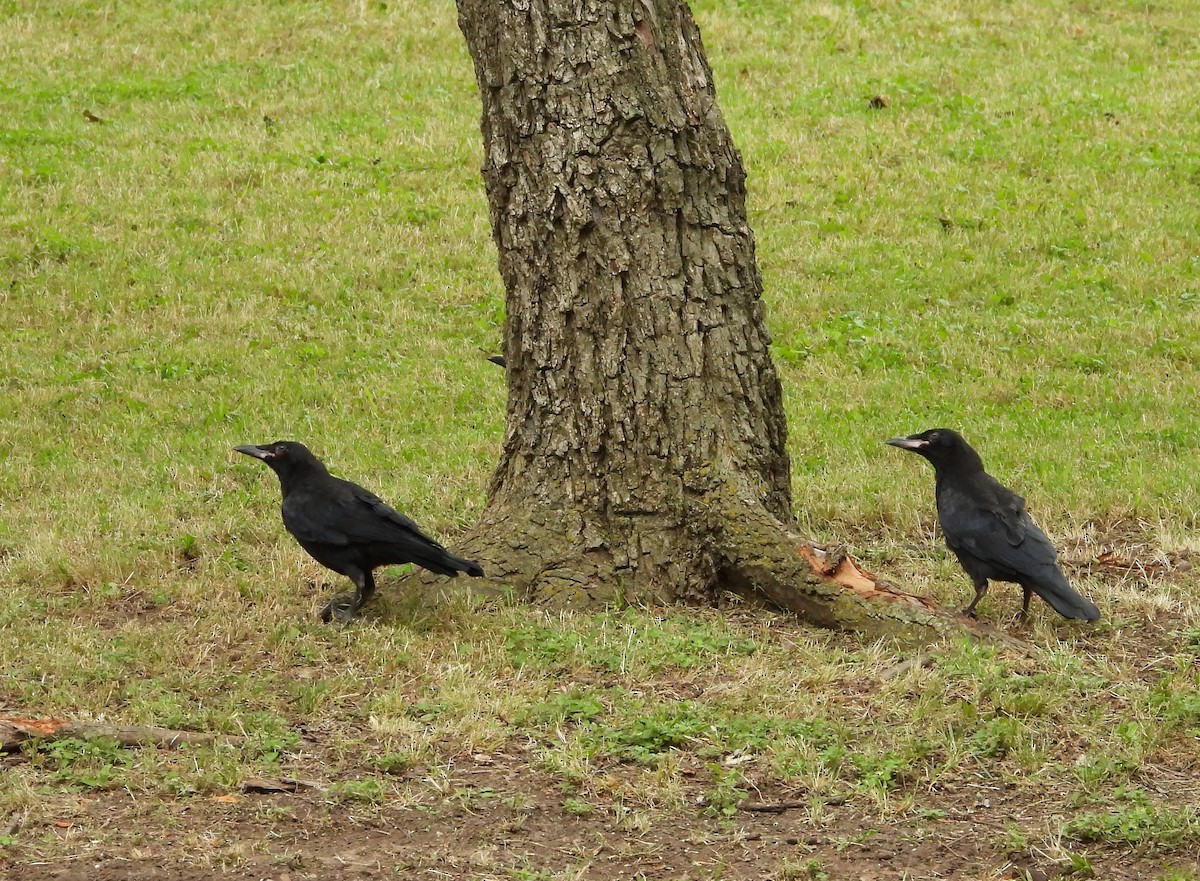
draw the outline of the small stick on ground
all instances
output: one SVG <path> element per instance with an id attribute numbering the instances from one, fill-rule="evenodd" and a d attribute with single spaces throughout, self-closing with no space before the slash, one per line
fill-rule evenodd
<path id="1" fill-rule="evenodd" d="M 811 801 L 784 801 L 772 803 L 752 802 L 744 802 L 738 807 L 744 811 L 771 813 L 782 813 L 788 810 L 806 808 L 810 806 Z M 822 800 L 824 804 L 830 806 L 838 806 L 846 803 L 846 797 L 837 796 Z"/>
<path id="2" fill-rule="evenodd" d="M 123 747 L 153 745 L 163 748 L 175 748 L 180 746 L 217 744 L 237 746 L 244 742 L 244 737 L 178 730 L 151 726 L 120 726 L 98 723 L 53 719 L 37 719 L 0 715 L 0 752 L 11 751 L 30 741 L 52 741 L 66 739 L 108 738 L 116 741 Z"/>
<path id="3" fill-rule="evenodd" d="M 311 789 L 323 792 L 324 787 L 318 782 L 285 777 L 277 780 L 269 780 L 262 778 L 249 778 L 241 782 L 240 788 L 243 792 L 258 794 L 285 793 L 294 793 L 302 789 Z"/>
<path id="4" fill-rule="evenodd" d="M 882 671 L 879 676 L 881 681 L 889 681 L 911 670 L 931 667 L 935 664 L 936 653 L 919 653 L 915 656 L 900 662 Z"/>
<path id="5" fill-rule="evenodd" d="M 0 834 L 0 836 L 11 836 L 18 832 L 26 818 L 28 812 L 18 811 L 12 815 L 9 822 Z"/>

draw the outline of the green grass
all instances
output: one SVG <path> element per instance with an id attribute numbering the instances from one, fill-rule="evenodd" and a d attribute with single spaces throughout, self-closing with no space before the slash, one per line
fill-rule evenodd
<path id="1" fill-rule="evenodd" d="M 1200 756 L 1200 596 L 1193 573 L 1174 565 L 1197 549 L 1200 361 L 1200 125 L 1194 3 L 701 2 L 696 6 L 726 116 L 745 159 L 775 356 L 785 385 L 798 517 L 811 535 L 847 543 L 876 573 L 952 604 L 965 600 L 968 584 L 935 535 L 930 469 L 880 444 L 885 437 L 941 425 L 961 428 L 997 476 L 1020 490 L 1105 618 L 1091 630 L 1062 626 L 1039 606 L 1029 638 L 1048 650 L 1037 663 L 956 645 L 929 667 L 882 681 L 893 649 L 811 631 L 765 612 L 630 609 L 567 615 L 384 593 L 374 613 L 348 629 L 319 625 L 312 613 L 339 584 L 282 533 L 274 478 L 229 447 L 293 437 L 448 540 L 476 519 L 504 429 L 504 378 L 482 355 L 498 350 L 504 307 L 480 177 L 479 108 L 469 59 L 447 3 L 81 3 L 0 3 L 0 528 L 0 709 L 249 735 L 245 749 L 120 750 L 105 742 L 56 744 L 6 768 L 0 815 L 28 814 L 19 831 L 0 834 L 0 853 L 57 858 L 101 845 L 55 839 L 48 822 L 77 815 L 82 798 L 129 791 L 144 801 L 203 798 L 233 791 L 245 776 L 291 774 L 325 782 L 324 800 L 367 818 L 401 805 L 478 810 L 503 800 L 490 784 L 467 787 L 451 770 L 463 756 L 501 754 L 550 787 L 563 815 L 640 834 L 668 815 L 698 812 L 720 824 L 749 792 L 802 793 L 806 821 L 855 843 L 877 824 L 912 822 L 934 831 L 984 789 L 1016 800 L 995 826 L 1022 849 L 1100 866 L 1133 849 L 1163 878 L 1192 878 L 1200 828 L 1189 795 Z M 839 876 L 826 851 L 782 861 L 789 877 Z M 1010 627 L 1020 594 L 999 585 L 981 614 Z M 835 826 L 841 800 L 874 818 L 857 830 Z M 1104 550 L 1131 560 L 1122 570 L 1093 564 Z M 510 877 L 560 877 L 523 864 Z"/>

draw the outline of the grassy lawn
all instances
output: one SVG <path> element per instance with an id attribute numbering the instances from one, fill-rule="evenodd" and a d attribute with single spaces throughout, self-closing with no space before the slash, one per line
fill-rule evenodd
<path id="1" fill-rule="evenodd" d="M 1096 627 L 1066 625 L 1039 603 L 1025 637 L 1045 650 L 1033 660 L 960 644 L 894 674 L 909 654 L 730 602 L 724 610 L 626 609 L 579 615 L 388 590 L 353 627 L 322 626 L 312 613 L 346 583 L 309 560 L 281 529 L 275 478 L 229 448 L 287 437 L 305 441 L 338 472 L 375 490 L 448 542 L 477 517 L 503 432 L 504 376 L 483 355 L 498 350 L 504 309 L 480 176 L 479 101 L 452 5 L 421 0 L 345 3 L 0 3 L 0 711 L 243 734 L 247 745 L 166 751 L 70 741 L 0 759 L 0 867 L 16 877 L 155 877 L 204 878 L 219 870 L 246 877 L 367 877 L 774 879 L 1084 877 L 1196 881 L 1200 876 L 1200 588 L 1191 564 L 1200 534 L 1200 144 L 1198 7 L 1193 3 L 697 1 L 723 109 L 750 171 L 750 208 L 788 410 L 798 518 L 812 536 L 845 544 L 878 575 L 949 604 L 966 603 L 970 586 L 935 534 L 931 469 L 880 441 L 938 425 L 960 428 L 996 476 L 1023 493 L 1075 582 L 1105 613 Z M 1001 585 L 979 606 L 982 617 L 1015 630 L 1020 590 Z M 296 794 L 243 794 L 249 777 L 308 781 Z M 797 805 L 779 814 L 744 810 L 744 802 Z"/>

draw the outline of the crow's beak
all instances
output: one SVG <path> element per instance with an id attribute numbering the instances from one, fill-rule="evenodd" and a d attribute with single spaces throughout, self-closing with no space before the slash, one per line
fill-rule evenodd
<path id="1" fill-rule="evenodd" d="M 268 458 L 268 452 L 259 446 L 253 445 L 245 445 L 234 447 L 235 451 L 260 459 L 265 460 Z"/>
<path id="2" fill-rule="evenodd" d="M 928 441 L 920 438 L 902 437 L 895 437 L 885 441 L 886 444 L 912 451 L 918 451 L 928 446 Z"/>

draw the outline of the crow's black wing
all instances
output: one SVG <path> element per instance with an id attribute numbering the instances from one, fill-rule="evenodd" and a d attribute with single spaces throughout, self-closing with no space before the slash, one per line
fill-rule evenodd
<path id="1" fill-rule="evenodd" d="M 351 485 L 360 508 L 369 512 L 371 523 L 363 526 L 360 540 L 389 545 L 389 553 L 396 555 L 394 561 L 411 562 L 437 573 L 453 577 L 462 571 L 473 577 L 483 576 L 483 570 L 476 562 L 454 555 L 435 540 L 421 531 L 414 521 L 389 506 L 376 496 L 358 485 Z"/>
<path id="2" fill-rule="evenodd" d="M 984 472 L 967 481 L 947 483 L 938 490 L 939 519 L 951 550 L 964 551 L 995 570 L 991 577 L 1014 581 L 1038 594 L 1061 614 L 1067 617 L 1095 620 L 1099 615 L 1099 609 L 1072 588 L 1057 563 L 1057 552 L 1047 537 L 1026 512 L 1024 499 L 999 483 Z"/>
<path id="3" fill-rule="evenodd" d="M 321 544 L 343 547 L 352 543 L 346 527 L 346 499 L 343 494 L 306 488 L 294 490 L 284 496 L 281 509 L 284 526 L 302 545 Z"/>
<path id="4" fill-rule="evenodd" d="M 392 508 L 376 495 L 358 485 L 350 484 L 353 489 L 354 499 L 357 504 L 354 522 L 357 526 L 357 534 L 350 536 L 356 540 L 365 541 L 380 541 L 412 539 L 418 540 L 438 550 L 444 550 L 442 545 L 422 531 L 412 519 Z"/>
<path id="5" fill-rule="evenodd" d="M 335 545 L 405 542 L 415 541 L 440 550 L 442 546 L 423 533 L 412 520 L 390 507 L 377 496 L 361 486 L 334 477 L 318 484 L 296 488 L 283 499 L 282 512 L 286 527 L 299 541 Z"/>
<path id="6" fill-rule="evenodd" d="M 283 515 L 285 526 L 296 539 L 316 556 L 316 546 L 322 545 L 351 550 L 358 555 L 358 565 L 372 566 L 411 562 L 437 573 L 452 576 L 461 570 L 472 576 L 483 575 L 482 569 L 474 562 L 454 555 L 425 533 L 409 518 L 389 506 L 377 496 L 359 485 L 335 477 L 319 483 L 295 488 L 283 499 Z"/>
<path id="7" fill-rule="evenodd" d="M 948 543 L 952 548 L 964 550 L 983 561 L 1006 568 L 1018 574 L 1035 572 L 1045 565 L 1054 565 L 1057 555 L 1055 549 L 1025 511 L 1024 499 L 1001 485 L 988 475 L 979 474 L 966 481 L 947 481 L 939 487 L 938 498 L 939 518 Z"/>

